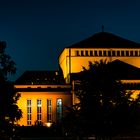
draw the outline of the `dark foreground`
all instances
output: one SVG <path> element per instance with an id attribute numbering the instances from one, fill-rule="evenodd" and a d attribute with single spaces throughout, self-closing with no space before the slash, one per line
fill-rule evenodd
<path id="1" fill-rule="evenodd" d="M 81 140 L 77 138 L 70 138 L 72 137 L 67 138 L 63 137 L 47 137 L 43 138 L 39 137 L 41 138 L 21 138 L 21 140 Z M 140 140 L 140 137 L 123 137 L 119 138 L 115 137 L 117 138 L 112 138 L 112 140 Z M 95 140 L 95 138 L 91 137 L 87 138 L 83 138 L 82 140 Z"/>
<path id="2" fill-rule="evenodd" d="M 26 127 L 22 126 L 24 127 L 20 127 L 16 128 L 15 136 L 17 137 L 14 138 L 10 140 L 95 140 L 95 137 L 94 136 L 88 137 L 81 137 L 81 138 L 74 136 L 76 137 L 65 136 L 62 130 L 62 129 L 56 127 L 52 128 L 42 127 L 38 127 L 34 126 Z M 112 140 L 140 140 L 140 130 L 137 134 L 133 135 L 128 135 L 116 137 L 112 138 Z"/>
<path id="3" fill-rule="evenodd" d="M 79 138 L 75 138 L 67 137 L 68 138 L 64 137 L 42 137 L 44 138 L 40 137 L 41 138 L 37 137 L 39 138 L 21 138 L 21 140 L 80 140 Z M 140 140 L 140 137 L 115 137 L 117 138 L 112 138 L 112 140 Z M 87 138 L 83 138 L 82 140 L 95 140 L 95 138 L 94 137 L 91 137 Z"/>

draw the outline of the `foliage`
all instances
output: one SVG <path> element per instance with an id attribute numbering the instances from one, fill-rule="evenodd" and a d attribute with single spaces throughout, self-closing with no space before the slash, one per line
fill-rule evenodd
<path id="1" fill-rule="evenodd" d="M 16 65 L 15 63 L 8 54 L 5 53 L 6 45 L 6 43 L 2 41 L 0 43 L 0 130 L 4 130 L 7 129 L 7 126 L 11 125 L 10 123 L 14 124 L 13 123 L 21 118 L 22 114 L 21 110 L 20 110 L 16 104 L 18 99 L 19 99 L 20 95 L 21 94 L 17 94 L 14 88 L 14 83 L 8 80 L 8 75 L 11 74 L 15 74 L 16 70 Z"/>
<path id="2" fill-rule="evenodd" d="M 79 103 L 74 105 L 70 108 L 68 109 L 68 113 L 64 119 L 63 118 L 64 127 L 66 131 L 71 129 L 70 133 L 71 132 L 76 134 L 77 132 L 75 131 L 78 131 L 79 135 L 90 135 L 94 134 L 96 137 L 100 137 L 104 138 L 107 137 L 111 137 L 115 135 L 131 131 L 135 127 L 139 120 L 140 114 L 140 96 L 138 96 L 135 100 L 131 98 L 132 92 L 124 90 L 124 87 L 120 80 L 115 77 L 112 70 L 110 68 L 110 63 L 106 63 L 106 61 L 102 61 L 98 62 L 97 61 L 93 63 L 89 62 L 89 69 L 87 69 L 83 67 L 83 71 L 79 73 L 80 75 L 79 77 L 80 85 L 78 89 L 75 93 L 80 102 Z"/>

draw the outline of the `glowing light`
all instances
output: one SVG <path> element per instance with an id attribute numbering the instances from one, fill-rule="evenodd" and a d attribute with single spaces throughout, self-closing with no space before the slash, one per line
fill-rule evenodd
<path id="1" fill-rule="evenodd" d="M 51 122 L 48 122 L 44 124 L 49 128 L 53 125 L 52 124 Z"/>

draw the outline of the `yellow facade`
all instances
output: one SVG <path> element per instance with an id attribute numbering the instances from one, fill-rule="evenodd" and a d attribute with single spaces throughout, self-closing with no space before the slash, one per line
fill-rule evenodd
<path id="1" fill-rule="evenodd" d="M 139 84 L 140 82 L 140 80 L 121 80 L 122 84 L 127 84 L 128 83 L 134 85 Z M 134 99 L 140 94 L 140 89 L 133 89 L 131 90 L 127 90 L 128 92 L 131 91 L 132 93 L 131 97 Z"/>
<path id="2" fill-rule="evenodd" d="M 96 44 L 97 44 L 97 46 L 91 43 L 91 38 L 89 39 L 90 43 L 85 43 L 81 44 L 78 46 L 76 46 L 77 44 L 71 47 L 64 48 L 59 57 L 59 64 L 62 70 L 64 79 L 65 79 L 65 82 L 71 84 L 72 86 L 66 84 L 62 85 L 53 84 L 49 85 L 45 84 L 41 85 L 35 85 L 31 81 L 30 85 L 22 84 L 18 85 L 15 85 L 15 88 L 18 89 L 21 94 L 21 97 L 18 102 L 18 105 L 21 109 L 23 113 L 23 117 L 21 119 L 18 123 L 19 125 L 34 125 L 36 121 L 37 119 L 38 121 L 37 103 L 38 99 L 40 101 L 41 99 L 41 120 L 43 123 L 43 125 L 46 125 L 48 116 L 47 117 L 48 112 L 47 103 L 48 99 L 50 99 L 52 108 L 51 122 L 57 122 L 57 101 L 58 99 L 62 99 L 62 106 L 63 114 L 65 111 L 65 105 L 68 106 L 78 101 L 74 93 L 75 83 L 79 81 L 70 81 L 69 76 L 72 73 L 76 73 L 82 71 L 82 67 L 88 68 L 89 62 L 89 61 L 93 62 L 102 60 L 106 60 L 110 62 L 111 62 L 117 59 L 126 63 L 134 66 L 138 68 L 140 68 L 140 44 L 134 43 L 130 41 L 125 40 L 125 42 L 123 42 L 118 36 L 117 38 L 118 42 L 115 42 L 116 41 L 116 36 L 112 39 L 112 34 L 111 35 L 107 33 L 99 33 L 101 38 L 101 42 L 99 39 Z M 132 79 L 130 80 L 122 79 L 123 84 L 124 83 L 140 83 L 139 79 Z M 27 111 L 30 106 L 28 108 L 27 103 L 28 100 L 31 100 L 31 112 L 30 114 Z M 133 94 L 134 99 L 139 92 L 140 92 L 140 90 L 135 90 L 134 88 L 133 92 Z M 113 46 L 110 46 L 110 38 L 106 38 L 106 35 L 110 37 L 113 41 Z M 102 41 L 106 43 L 106 39 L 108 47 L 104 47 L 104 45 Z M 49 79 L 44 77 L 45 81 L 45 82 Z M 29 118 L 31 120 L 30 123 L 28 122 Z M 49 90 L 50 88 L 54 90 L 50 91 Z M 57 74 L 54 76 L 56 77 L 59 75 Z M 62 90 L 64 89 L 68 89 L 66 91 Z M 117 43 L 120 41 L 121 43 L 122 44 Z M 43 91 L 42 90 L 42 89 L 47 89 Z M 95 38 L 99 35 L 97 34 Z M 94 38 L 92 39 L 96 42 Z M 100 43 L 102 44 L 100 48 Z M 21 89 L 25 89 L 23 90 L 21 92 Z M 119 44 L 119 46 L 115 45 Z M 80 45 L 82 46 L 81 48 Z M 129 47 L 126 46 L 128 45 Z"/>
<path id="3" fill-rule="evenodd" d="M 89 62 L 93 62 L 102 60 L 106 60 L 108 62 L 113 62 L 113 61 L 118 59 L 119 60 L 135 67 L 140 68 L 140 44 L 122 38 L 109 33 L 104 32 L 100 32 L 84 40 L 72 45 L 72 46 L 65 48 L 64 48 L 59 57 L 59 64 L 63 72 L 63 74 L 64 78 L 67 83 L 72 82 L 73 88 L 73 104 L 78 101 L 74 94 L 74 86 L 77 81 L 71 81 L 70 77 L 70 73 L 77 73 L 83 70 L 83 67 L 88 68 Z M 138 79 L 130 79 L 132 80 L 121 79 L 122 83 L 136 84 L 140 82 Z M 130 91 L 134 91 L 132 97 L 135 98 L 140 92 L 140 90 L 136 89 Z M 117 69 L 121 69 L 121 67 L 119 68 Z"/>
<path id="4" fill-rule="evenodd" d="M 118 59 L 124 62 L 137 67 L 140 68 L 140 48 L 133 48 L 133 45 L 132 48 L 96 48 L 65 48 L 62 52 L 59 58 L 59 65 L 60 65 L 63 72 L 64 78 L 66 79 L 70 72 L 71 73 L 76 73 L 82 71 L 82 68 L 83 66 L 87 68 L 90 60 L 92 62 L 96 61 L 100 61 L 101 59 L 109 61 L 113 61 L 117 59 Z M 108 52 L 110 51 L 111 52 L 111 56 L 109 56 Z M 93 55 L 90 55 L 90 52 L 93 52 Z M 77 52 L 79 52 L 79 56 L 77 56 Z M 117 54 L 117 52 L 120 52 L 120 55 Z M 106 51 L 106 56 L 104 55 L 105 53 Z M 95 53 L 95 52 L 97 52 L 96 56 Z M 81 52 L 83 53 L 81 56 Z M 124 53 L 124 54 L 121 53 L 125 52 Z"/>
<path id="5" fill-rule="evenodd" d="M 69 90 L 70 86 L 68 85 L 15 85 L 15 88 L 19 90 L 25 88 L 23 89 L 28 89 L 30 86 L 30 90 L 29 91 L 25 91 L 19 92 L 21 95 L 21 96 L 17 103 L 19 107 L 22 111 L 23 112 L 22 117 L 19 121 L 18 124 L 21 125 L 35 125 L 35 123 L 37 120 L 37 100 L 41 100 L 41 123 L 42 121 L 43 125 L 47 125 L 45 124 L 48 123 L 47 114 L 48 110 L 47 109 L 47 100 L 50 99 L 52 103 L 51 104 L 51 120 L 48 121 L 53 123 L 57 121 L 57 99 L 62 99 L 62 107 L 63 113 L 62 111 L 63 115 L 65 111 L 65 106 L 70 106 L 71 104 L 72 99 L 70 92 L 66 91 L 30 91 L 32 89 L 37 89 L 38 87 L 42 88 L 46 88 L 50 87 L 54 89 L 57 89 L 58 87 L 63 89 L 64 88 L 68 88 Z M 27 104 L 27 100 L 31 100 L 31 124 L 28 124 L 28 119 Z"/>

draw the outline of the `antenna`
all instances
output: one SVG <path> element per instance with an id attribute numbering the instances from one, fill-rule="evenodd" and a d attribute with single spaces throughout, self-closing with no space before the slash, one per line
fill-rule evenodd
<path id="1" fill-rule="evenodd" d="M 102 26 L 101 29 L 102 27 L 102 32 L 104 32 L 104 25 L 102 25 Z"/>

